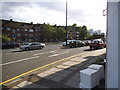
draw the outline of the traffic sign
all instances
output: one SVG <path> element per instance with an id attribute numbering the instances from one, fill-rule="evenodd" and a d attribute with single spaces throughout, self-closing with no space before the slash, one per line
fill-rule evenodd
<path id="1" fill-rule="evenodd" d="M 13 34 L 13 37 L 16 38 L 16 34 Z"/>

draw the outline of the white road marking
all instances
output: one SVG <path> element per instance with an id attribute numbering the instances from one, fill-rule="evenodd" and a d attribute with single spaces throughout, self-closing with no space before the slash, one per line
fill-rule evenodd
<path id="1" fill-rule="evenodd" d="M 33 54 L 34 56 L 46 54 L 50 53 L 54 53 L 56 51 L 48 51 L 50 52 L 41 53 Z"/>
<path id="2" fill-rule="evenodd" d="M 52 53 L 56 51 L 51 51 L 48 53 Z"/>
<path id="3" fill-rule="evenodd" d="M 65 51 L 67 52 L 63 52 L 58 54 L 51 55 L 47 57 L 54 57 L 60 55 L 67 53 L 69 53 L 69 51 Z"/>
<path id="4" fill-rule="evenodd" d="M 65 51 L 67 52 L 59 53 L 59 55 L 67 53 L 69 53 L 69 51 Z"/>
<path id="5" fill-rule="evenodd" d="M 40 57 L 38 56 L 34 57 L 32 57 L 19 60 L 6 63 L 2 64 L 0 64 L 0 66 L 11 64 L 18 62 L 29 60 Z"/>
<path id="6" fill-rule="evenodd" d="M 54 57 L 60 55 L 58 54 L 53 54 L 55 55 L 51 55 L 48 57 Z"/>
<path id="7" fill-rule="evenodd" d="M 46 54 L 49 52 L 44 52 L 46 53 L 41 53 L 33 54 L 34 56 Z"/>

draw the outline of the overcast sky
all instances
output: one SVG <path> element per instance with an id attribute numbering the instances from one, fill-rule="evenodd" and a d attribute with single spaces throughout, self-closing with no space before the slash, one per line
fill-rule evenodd
<path id="1" fill-rule="evenodd" d="M 12 0 L 8 0 L 11 2 L 9 2 L 5 0 L 4 3 L 2 0 L 2 19 L 8 19 L 12 18 L 14 21 L 27 22 L 29 23 L 32 22 L 35 24 L 35 23 L 39 23 L 43 24 L 44 23 L 48 23 L 52 25 L 56 24 L 59 25 L 66 25 L 66 0 L 39 0 L 33 1 L 29 0 L 25 0 L 17 1 L 19 0 L 14 1 Z M 103 10 L 106 9 L 107 5 L 107 1 L 105 0 L 67 0 L 68 10 L 68 25 L 71 25 L 75 23 L 79 26 L 87 25 L 88 29 L 100 30 L 103 32 L 107 31 L 106 30 L 106 16 L 103 16 Z"/>

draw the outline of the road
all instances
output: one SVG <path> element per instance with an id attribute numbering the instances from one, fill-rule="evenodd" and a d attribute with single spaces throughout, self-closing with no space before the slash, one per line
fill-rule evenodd
<path id="1" fill-rule="evenodd" d="M 5 81 L 21 74 L 34 69 L 42 66 L 53 62 L 58 60 L 72 56 L 78 54 L 85 52 L 85 50 L 87 50 L 90 48 L 87 46 L 77 48 L 63 49 L 59 48 L 61 47 L 61 44 L 56 44 L 54 45 L 46 45 L 46 47 L 42 49 L 38 50 L 22 51 L 18 50 L 20 49 L 15 49 L 3 50 L 2 57 L 2 64 L 0 64 L 0 67 L 2 67 L 2 77 L 3 81 Z"/>

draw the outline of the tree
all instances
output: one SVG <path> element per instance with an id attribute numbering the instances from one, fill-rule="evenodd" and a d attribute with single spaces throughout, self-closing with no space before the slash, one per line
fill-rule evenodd
<path id="1" fill-rule="evenodd" d="M 8 42 L 12 41 L 11 40 L 11 38 L 4 34 L 0 35 L 0 40 L 1 38 L 3 43 Z"/>
<path id="2" fill-rule="evenodd" d="M 58 27 L 56 30 L 57 38 L 58 40 L 62 40 L 62 42 L 65 38 L 65 36 L 66 32 L 65 29 L 61 28 L 63 27 Z"/>
<path id="3" fill-rule="evenodd" d="M 76 29 L 77 25 L 77 24 L 74 23 L 72 26 L 73 27 L 75 27 Z"/>
<path id="4" fill-rule="evenodd" d="M 82 39 L 83 40 L 88 38 L 89 34 L 87 28 L 88 27 L 84 25 L 84 27 L 83 25 L 80 31 L 80 39 Z"/>

